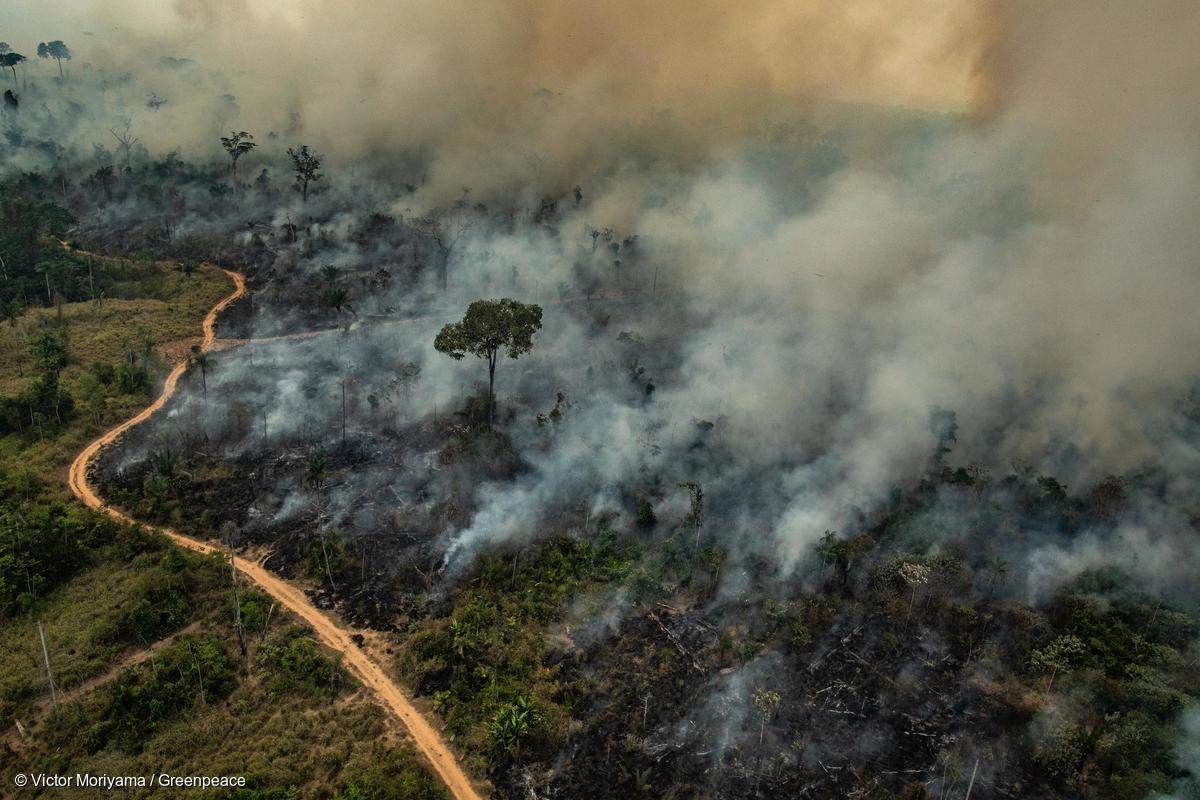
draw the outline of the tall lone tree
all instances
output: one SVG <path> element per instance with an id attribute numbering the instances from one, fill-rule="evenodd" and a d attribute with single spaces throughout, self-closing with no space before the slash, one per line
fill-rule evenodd
<path id="1" fill-rule="evenodd" d="M 0 67 L 7 68 L 12 71 L 14 88 L 17 87 L 16 65 L 26 60 L 26 56 L 10 51 L 0 54 Z"/>
<path id="2" fill-rule="evenodd" d="M 37 54 L 40 58 L 47 59 L 53 59 L 57 62 L 60 73 L 60 81 L 65 79 L 62 64 L 64 60 L 71 60 L 72 55 L 69 49 L 62 40 L 55 40 L 48 43 L 40 43 L 37 48 Z"/>
<path id="3" fill-rule="evenodd" d="M 309 184 L 318 181 L 322 177 L 319 172 L 323 156 L 309 149 L 308 145 L 301 145 L 300 149 L 289 148 L 287 152 L 293 163 L 293 170 L 296 176 L 294 188 L 302 193 L 302 199 L 306 202 Z"/>
<path id="4" fill-rule="evenodd" d="M 221 137 L 221 142 L 231 159 L 231 170 L 234 180 L 236 180 L 236 169 L 239 158 L 253 150 L 257 145 L 253 140 L 253 135 L 245 131 L 231 133 L 230 137 Z"/>
<path id="5" fill-rule="evenodd" d="M 534 304 L 525 304 L 509 299 L 481 300 L 471 303 L 462 321 L 448 324 L 436 335 L 434 348 L 458 361 L 469 353 L 487 361 L 489 382 L 488 398 L 489 426 L 494 425 L 494 386 L 496 366 L 502 352 L 514 360 L 533 349 L 532 336 L 541 328 L 542 308 Z"/>

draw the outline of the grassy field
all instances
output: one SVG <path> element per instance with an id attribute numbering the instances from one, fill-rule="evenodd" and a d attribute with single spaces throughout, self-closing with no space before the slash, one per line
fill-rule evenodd
<path id="1" fill-rule="evenodd" d="M 228 796 L 243 798 L 441 798 L 442 790 L 403 739 L 396 726 L 340 667 L 336 657 L 318 646 L 288 614 L 272 608 L 268 599 L 243 586 L 240 599 L 249 652 L 240 656 L 227 573 L 221 562 L 181 552 L 160 542 L 129 565 L 103 561 L 47 597 L 39 609 L 59 693 L 57 710 L 51 705 L 34 615 L 9 618 L 0 623 L 3 710 L 8 722 L 0 765 L 2 773 L 153 775 L 245 775 L 252 791 Z M 160 589 L 171 585 L 185 598 L 187 614 L 164 620 L 154 640 L 137 642 L 129 618 L 148 604 L 173 605 Z M 120 793 L 124 797 L 214 797 L 213 793 L 150 790 Z M 103 793 L 72 790 L 71 797 L 100 797 Z M 29 787 L 15 797 L 40 796 Z"/>
<path id="2" fill-rule="evenodd" d="M 76 401 L 76 413 L 52 429 L 30 429 L 0 438 L 0 717 L 0 781 L 4 796 L 112 797 L 112 793 L 27 787 L 9 794 L 16 773 L 156 775 L 244 775 L 249 788 L 235 792 L 164 789 L 120 791 L 120 797 L 227 797 L 242 800 L 336 798 L 341 800 L 428 799 L 444 797 L 444 791 L 407 743 L 397 722 L 380 709 L 296 620 L 245 584 L 234 591 L 225 562 L 179 549 L 162 536 L 115 523 L 76 504 L 65 488 L 65 468 L 87 441 L 147 403 L 171 363 L 186 357 L 208 309 L 231 290 L 229 279 L 217 269 L 201 267 L 188 276 L 170 264 L 103 260 L 91 265 L 105 271 L 107 299 L 100 305 L 77 303 L 26 312 L 7 332 L 0 350 L 0 396 L 17 394 L 34 376 L 29 343 L 44 332 L 66 333 L 67 359 L 59 380 Z M 129 390 L 96 381 L 93 364 L 117 365 L 128 359 L 144 371 L 142 383 Z M 56 691 L 52 697 L 37 623 L 43 628 Z M 240 637 L 234 622 L 239 609 L 243 627 Z"/>
<path id="3" fill-rule="evenodd" d="M 230 279 L 216 267 L 202 266 L 187 276 L 173 263 L 102 260 L 112 281 L 108 298 L 101 303 L 64 303 L 61 308 L 28 309 L 0 338 L 0 396 L 16 394 L 32 377 L 34 371 L 30 343 L 42 333 L 66 330 L 68 361 L 59 378 L 65 390 L 74 397 L 79 408 L 74 418 L 50 439 L 13 435 L 0 437 L 0 468 L 32 473 L 53 496 L 66 498 L 65 470 L 74 454 L 104 429 L 143 407 L 172 363 L 187 357 L 191 345 L 200 342 L 201 321 L 208 309 L 232 290 Z M 116 366 L 132 355 L 149 369 L 150 383 L 142 390 L 131 392 L 105 391 L 103 397 L 95 398 L 97 387 L 89 378 L 94 364 Z"/>

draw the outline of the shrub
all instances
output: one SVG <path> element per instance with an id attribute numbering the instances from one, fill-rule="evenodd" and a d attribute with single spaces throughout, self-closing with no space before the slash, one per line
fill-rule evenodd
<path id="1" fill-rule="evenodd" d="M 226 697 L 235 687 L 234 663 L 222 643 L 214 638 L 195 638 L 188 635 L 161 651 L 153 660 L 122 671 L 108 687 L 108 709 L 103 716 L 109 719 L 114 740 L 125 749 L 134 749 L 149 738 L 161 727 L 198 703 L 209 704 Z"/>
<path id="2" fill-rule="evenodd" d="M 273 695 L 288 693 L 334 696 L 345 686 L 346 679 L 341 668 L 340 655 L 329 657 L 314 640 L 308 630 L 299 626 L 291 626 L 271 633 L 257 652 L 255 662 L 260 671 L 260 677 Z"/>

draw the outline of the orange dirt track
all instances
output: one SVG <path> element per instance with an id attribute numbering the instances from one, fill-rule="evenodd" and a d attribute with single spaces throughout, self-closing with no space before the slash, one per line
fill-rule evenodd
<path id="1" fill-rule="evenodd" d="M 396 716 L 406 728 L 418 750 L 422 753 L 455 800 L 482 800 L 482 796 L 476 789 L 439 733 L 384 670 L 352 641 L 350 630 L 315 607 L 301 590 L 268 571 L 262 565 L 234 556 L 235 567 L 281 604 L 309 624 L 326 645 L 343 654 L 344 662 L 363 684 L 371 689 L 381 705 Z M 89 483 L 88 470 L 92 461 L 102 448 L 111 444 L 129 429 L 145 421 L 165 404 L 175 391 L 178 380 L 188 368 L 188 361 L 183 361 L 172 369 L 158 398 L 136 415 L 106 432 L 86 447 L 75 459 L 69 468 L 68 483 L 72 492 L 87 505 L 123 522 L 138 524 L 136 520 L 104 503 Z M 235 291 L 215 305 L 203 319 L 203 342 L 200 348 L 206 350 L 216 344 L 215 325 L 218 315 L 231 303 L 245 294 L 244 277 L 238 272 L 223 270 L 235 284 Z M 169 529 L 159 528 L 164 534 L 183 547 L 205 554 L 217 552 L 219 548 Z"/>

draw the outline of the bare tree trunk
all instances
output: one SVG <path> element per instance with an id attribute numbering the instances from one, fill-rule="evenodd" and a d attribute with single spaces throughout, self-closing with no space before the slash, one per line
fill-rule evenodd
<path id="1" fill-rule="evenodd" d="M 494 428 L 494 408 L 495 404 L 494 397 L 494 378 L 496 366 L 498 358 L 498 354 L 493 354 L 489 359 L 489 393 L 488 397 L 489 403 L 489 428 Z"/>
<path id="2" fill-rule="evenodd" d="M 202 670 L 193 645 L 189 641 L 189 651 L 193 658 L 193 663 L 197 672 L 199 689 L 201 704 L 207 706 L 203 683 Z"/>
<path id="3" fill-rule="evenodd" d="M 231 571 L 231 583 L 235 612 L 235 625 L 243 658 L 247 657 L 248 651 L 242 621 L 238 588 L 237 571 L 232 540 L 232 535 L 230 535 L 227 542 Z"/>
<path id="4" fill-rule="evenodd" d="M 332 576 L 329 557 L 324 533 L 320 533 L 320 539 L 327 575 L 331 588 L 336 589 L 336 585 Z"/>
<path id="5" fill-rule="evenodd" d="M 43 625 L 39 619 L 38 624 L 38 629 L 45 665 L 46 672 L 52 699 L 53 708 L 57 712 L 58 708 L 57 693 L 56 688 L 51 669 L 45 637 Z"/>
<path id="6" fill-rule="evenodd" d="M 979 763 L 979 760 L 977 759 L 974 766 L 971 778 L 966 795 L 964 800 L 969 800 L 974 784 Z"/>
<path id="7" fill-rule="evenodd" d="M 264 622 L 263 626 L 262 635 L 262 639 L 265 639 L 269 626 L 270 619 L 276 606 L 274 601 L 269 608 L 268 613 Z"/>

